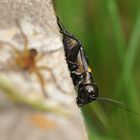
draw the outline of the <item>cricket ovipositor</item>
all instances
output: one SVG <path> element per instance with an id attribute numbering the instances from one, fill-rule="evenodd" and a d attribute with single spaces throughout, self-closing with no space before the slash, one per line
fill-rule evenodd
<path id="1" fill-rule="evenodd" d="M 107 98 L 101 97 L 98 96 L 98 88 L 94 81 L 88 61 L 87 57 L 84 50 L 83 46 L 79 40 L 73 35 L 67 31 L 57 16 L 57 21 L 60 31 L 60 32 L 63 36 L 63 46 L 64 44 L 65 55 L 69 70 L 70 70 L 71 77 L 74 85 L 77 90 L 77 95 L 78 93 L 76 100 L 78 106 L 81 107 L 96 100 L 101 101 L 105 101 L 109 103 L 119 107 L 127 111 L 135 114 L 139 116 L 140 118 L 140 114 L 126 107 L 121 103 L 118 101 Z"/>

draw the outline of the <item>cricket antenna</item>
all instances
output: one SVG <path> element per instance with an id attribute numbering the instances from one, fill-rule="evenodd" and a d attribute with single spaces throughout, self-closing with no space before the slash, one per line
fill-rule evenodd
<path id="1" fill-rule="evenodd" d="M 140 114 L 128 108 L 122 103 L 116 100 L 111 99 L 102 97 L 97 97 L 96 99 L 97 101 L 101 101 L 106 102 L 115 106 L 127 111 L 128 112 L 132 113 L 137 116 L 140 117 Z"/>

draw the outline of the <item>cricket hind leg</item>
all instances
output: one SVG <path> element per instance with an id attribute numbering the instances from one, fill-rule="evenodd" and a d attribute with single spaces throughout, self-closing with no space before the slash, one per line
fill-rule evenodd
<path id="1" fill-rule="evenodd" d="M 82 45 L 77 45 L 79 44 L 75 45 L 71 50 L 69 50 L 67 57 L 68 60 L 75 63 L 78 58 L 78 55 L 81 49 Z"/>
<path id="2" fill-rule="evenodd" d="M 65 35 L 66 36 L 71 39 L 76 41 L 75 45 L 71 48 L 72 47 L 68 45 L 70 44 L 65 44 L 65 41 L 63 41 L 65 49 L 67 59 L 72 62 L 75 62 L 77 58 L 79 52 L 82 46 L 81 42 L 75 37 L 72 35 L 68 33 L 64 32 L 63 33 L 65 39 Z M 69 48 L 67 51 L 67 46 Z"/>
<path id="3" fill-rule="evenodd" d="M 59 18 L 57 16 L 57 23 L 60 29 L 60 33 L 62 33 L 64 37 L 64 39 L 66 35 L 67 37 L 76 41 L 76 45 L 71 49 L 69 51 L 67 56 L 68 58 L 67 59 L 72 62 L 74 62 L 77 58 L 79 52 L 82 46 L 81 42 L 73 35 L 68 32 L 63 25 Z M 64 44 L 65 46 L 65 43 Z"/>
<path id="4" fill-rule="evenodd" d="M 68 43 L 63 40 L 65 52 L 65 54 L 67 58 L 67 60 L 72 61 L 70 62 L 74 62 L 78 59 L 77 58 L 82 46 L 81 42 L 75 37 L 72 35 L 65 33 L 64 32 L 64 37 L 65 39 L 65 35 L 69 38 L 76 41 L 76 42 L 72 47 L 68 44 L 70 43 L 66 44 Z"/>
<path id="5" fill-rule="evenodd" d="M 80 44 L 81 44 L 79 40 L 75 37 L 73 36 L 75 35 L 70 34 L 65 28 L 61 21 L 60 20 L 58 16 L 57 19 L 57 23 L 60 29 L 60 33 L 62 33 L 62 34 L 67 36 L 72 39 L 73 39 L 79 43 Z"/>
<path id="6" fill-rule="evenodd" d="M 60 29 L 60 32 L 63 33 L 67 33 L 67 31 L 62 23 L 59 18 L 60 17 L 56 17 L 57 19 L 57 23 Z"/>

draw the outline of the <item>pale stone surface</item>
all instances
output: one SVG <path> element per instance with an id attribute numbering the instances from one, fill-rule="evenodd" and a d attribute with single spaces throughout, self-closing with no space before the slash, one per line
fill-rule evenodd
<path id="1" fill-rule="evenodd" d="M 0 140 L 87 140 L 87 137 L 81 113 L 75 102 L 75 94 L 73 86 L 65 60 L 61 38 L 59 33 L 51 0 L 0 0 L 0 90 L 0 136 Z M 22 61 L 29 62 L 21 56 L 33 48 L 38 52 L 35 61 L 36 69 L 29 69 L 23 70 Z M 16 103 L 10 98 L 14 91 L 17 94 L 21 95 L 19 99 L 16 95 Z M 38 102 L 40 102 L 47 111 L 37 111 L 38 107 Z M 38 68 L 43 66 L 43 70 Z M 43 85 L 42 87 L 41 80 L 43 80 Z M 27 46 L 26 52 L 25 50 L 25 46 Z M 46 97 L 43 97 L 45 93 Z"/>

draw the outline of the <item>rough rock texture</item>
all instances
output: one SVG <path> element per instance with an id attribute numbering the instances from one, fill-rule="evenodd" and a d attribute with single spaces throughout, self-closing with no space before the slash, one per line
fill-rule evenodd
<path id="1" fill-rule="evenodd" d="M 51 0 L 0 0 L 0 140 L 87 140 L 87 137 L 81 113 L 75 102 L 75 94 L 73 86 L 65 60 L 62 42 L 60 33 L 59 33 Z"/>

